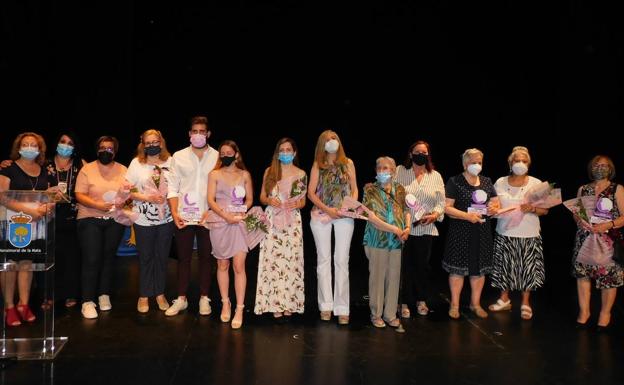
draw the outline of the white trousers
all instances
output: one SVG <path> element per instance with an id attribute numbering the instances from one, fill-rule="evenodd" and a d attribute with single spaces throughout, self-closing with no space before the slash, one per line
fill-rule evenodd
<path id="1" fill-rule="evenodd" d="M 325 224 L 314 220 L 309 223 L 314 237 L 317 253 L 317 267 L 318 301 L 319 311 L 333 311 L 334 315 L 349 315 L 349 251 L 354 228 L 354 220 L 350 218 L 340 218 Z M 334 252 L 334 267 L 335 279 L 332 293 L 331 256 L 331 235 L 332 225 L 334 230 L 335 245 Z"/>

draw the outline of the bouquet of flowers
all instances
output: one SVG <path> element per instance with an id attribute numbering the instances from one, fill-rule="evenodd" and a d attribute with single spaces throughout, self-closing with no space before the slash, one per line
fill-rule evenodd
<path id="1" fill-rule="evenodd" d="M 145 185 L 143 189 L 145 194 L 150 195 L 158 195 L 162 197 L 166 198 L 168 191 L 168 186 L 166 178 L 164 176 L 163 172 L 169 170 L 165 167 L 160 167 L 155 164 L 152 175 L 149 182 Z M 156 207 L 158 212 L 159 220 L 163 220 L 166 213 L 166 209 L 167 205 L 166 200 L 164 198 L 163 203 L 153 203 Z"/>
<path id="2" fill-rule="evenodd" d="M 273 208 L 273 225 L 276 229 L 280 230 L 292 224 L 294 217 L 294 213 L 293 209 L 286 208 L 289 206 L 303 198 L 305 196 L 307 189 L 307 175 L 302 176 L 302 177 L 295 179 L 289 184 L 289 180 L 281 180 L 278 186 L 278 191 L 288 191 L 288 196 L 286 197 L 280 192 L 280 199 L 282 203 L 281 207 L 277 208 Z"/>
<path id="3" fill-rule="evenodd" d="M 580 221 L 580 225 L 586 228 L 591 228 L 590 218 L 593 214 L 596 204 L 596 196 L 581 196 L 583 197 L 567 200 L 563 202 L 564 206 L 570 210 Z"/>
<path id="4" fill-rule="evenodd" d="M 305 175 L 300 178 L 296 179 L 292 182 L 289 195 L 289 199 L 298 199 L 306 193 L 307 187 L 307 176 Z"/>
<path id="5" fill-rule="evenodd" d="M 258 206 L 253 206 L 246 214 L 236 213 L 231 213 L 242 218 L 240 222 L 233 224 L 235 226 L 239 226 L 240 230 L 245 234 L 246 242 L 249 249 L 253 248 L 263 240 L 268 232 L 268 220 L 262 208 Z M 205 218 L 202 225 L 210 230 L 218 229 L 227 226 L 231 226 L 225 221 L 226 220 L 210 209 L 206 214 Z"/>
<path id="6" fill-rule="evenodd" d="M 339 214 L 345 217 L 350 217 L 350 218 L 367 220 L 368 218 L 362 214 L 365 212 L 362 204 L 356 200 L 349 196 L 345 196 L 343 200 L 341 208 L 338 210 Z"/>
<path id="7" fill-rule="evenodd" d="M 614 240 L 607 232 L 602 234 L 591 232 L 592 226 L 590 219 L 593 215 L 596 205 L 596 196 L 583 196 L 581 197 L 568 200 L 562 203 L 575 215 L 580 228 L 584 229 L 588 234 L 585 238 L 577 254 L 576 261 L 582 263 L 590 265 L 599 265 L 599 266 L 611 264 L 614 251 Z"/>
<path id="8" fill-rule="evenodd" d="M 248 212 L 242 222 L 243 222 L 245 226 L 247 246 L 251 249 L 253 248 L 263 240 L 268 232 L 268 220 L 262 208 L 258 206 L 253 206 Z"/>
<path id="9" fill-rule="evenodd" d="M 529 204 L 535 208 L 549 209 L 562 203 L 561 188 L 554 188 L 555 184 L 545 181 L 533 187 L 526 192 L 523 200 L 519 203 L 508 206 L 500 210 L 496 216 L 500 218 L 505 217 L 508 219 L 505 225 L 506 229 L 512 228 L 518 226 L 526 214 L 519 209 L 522 204 Z"/>
<path id="10" fill-rule="evenodd" d="M 134 191 L 134 187 L 125 181 L 120 187 L 113 199 L 114 206 L 111 211 L 111 217 L 117 222 L 123 225 L 128 226 L 135 222 L 138 218 L 139 214 L 133 210 L 133 203 L 130 197 L 130 193 Z"/>

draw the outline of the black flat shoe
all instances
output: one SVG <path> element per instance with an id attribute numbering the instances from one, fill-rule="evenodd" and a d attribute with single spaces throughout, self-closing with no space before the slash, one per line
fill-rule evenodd
<path id="1" fill-rule="evenodd" d="M 605 326 L 597 325 L 595 330 L 596 330 L 597 333 L 609 333 L 612 329 L 610 324 L 609 324 Z"/>
<path id="2" fill-rule="evenodd" d="M 586 323 L 581 323 L 577 321 L 576 320 L 575 327 L 578 330 L 587 330 L 589 327 L 589 321 L 584 322 Z"/>

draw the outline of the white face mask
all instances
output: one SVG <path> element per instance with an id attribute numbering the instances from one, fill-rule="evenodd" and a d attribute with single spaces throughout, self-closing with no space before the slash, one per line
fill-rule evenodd
<path id="1" fill-rule="evenodd" d="M 512 171 L 514 174 L 519 176 L 524 175 L 528 172 L 528 167 L 525 163 L 521 162 L 517 162 L 512 165 Z"/>
<path id="2" fill-rule="evenodd" d="M 339 142 L 335 139 L 331 139 L 325 143 L 325 151 L 331 154 L 333 154 L 337 152 L 339 147 Z"/>
<path id="3" fill-rule="evenodd" d="M 471 164 L 467 166 L 467 172 L 474 176 L 478 176 L 482 169 L 482 166 L 479 164 Z"/>

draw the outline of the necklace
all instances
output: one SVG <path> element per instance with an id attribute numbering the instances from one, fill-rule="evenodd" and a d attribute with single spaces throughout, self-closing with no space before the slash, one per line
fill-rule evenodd
<path id="1" fill-rule="evenodd" d="M 56 171 L 57 181 L 57 185 L 62 194 L 67 194 L 71 189 L 71 178 L 73 169 L 73 165 L 70 161 L 67 168 L 63 170 L 57 167 L 57 173 Z M 60 178 L 60 173 L 62 172 L 66 172 L 66 176 L 64 181 L 63 182 Z"/>
<path id="2" fill-rule="evenodd" d="M 39 172 L 36 177 L 31 175 L 26 172 L 25 165 L 20 162 L 20 160 L 17 160 L 16 163 L 21 171 L 27 178 L 31 186 L 33 192 L 34 191 L 35 191 L 38 184 L 39 177 L 41 173 L 40 169 Z M 33 182 L 34 179 L 34 184 Z"/>
<path id="3" fill-rule="evenodd" d="M 28 174 L 28 179 L 31 185 L 32 189 L 32 191 L 35 191 L 36 187 L 37 187 L 38 183 L 39 176 L 36 177 L 36 178 L 29 175 Z M 33 184 L 33 178 L 35 178 L 35 182 Z"/>

